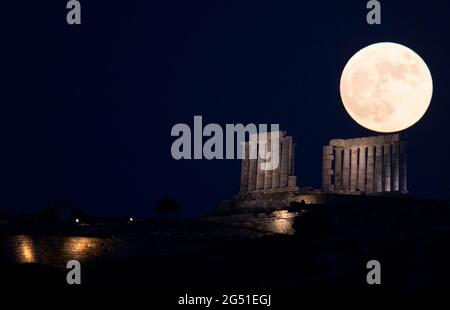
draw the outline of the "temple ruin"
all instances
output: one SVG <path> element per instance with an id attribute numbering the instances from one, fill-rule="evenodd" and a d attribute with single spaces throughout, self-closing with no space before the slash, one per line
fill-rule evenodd
<path id="1" fill-rule="evenodd" d="M 323 169 L 322 176 L 324 193 L 332 193 L 349 194 L 358 192 L 370 194 L 392 193 L 407 193 L 407 144 L 406 139 L 399 134 L 390 134 L 371 137 L 352 139 L 332 139 L 329 144 L 323 148 Z"/>
<path id="2" fill-rule="evenodd" d="M 249 142 L 243 142 L 244 155 L 241 164 L 240 192 L 229 200 L 225 200 L 221 202 L 221 209 L 224 210 L 246 208 L 273 208 L 278 209 L 283 208 L 289 205 L 289 199 L 297 194 L 299 190 L 297 186 L 297 179 L 294 173 L 294 153 L 295 144 L 291 136 L 287 136 L 285 132 L 280 131 L 278 137 L 278 143 L 271 141 L 271 135 L 266 133 L 251 136 Z M 252 143 L 257 147 L 253 151 L 260 155 L 270 151 L 273 157 L 273 152 L 278 151 L 279 165 L 274 169 L 270 169 L 266 170 L 262 169 L 266 161 L 259 156 L 255 159 L 250 155 Z M 272 159 L 268 158 L 267 161 Z"/>
<path id="3" fill-rule="evenodd" d="M 271 170 L 263 170 L 264 159 L 248 156 L 252 143 L 256 144 L 259 156 L 271 150 L 270 135 L 265 134 L 253 136 L 250 142 L 244 142 L 244 155 L 241 165 L 240 192 L 231 199 L 222 201 L 221 206 L 222 210 L 253 208 L 262 208 L 283 209 L 289 206 L 294 202 L 309 204 L 320 204 L 341 199 L 346 199 L 344 195 L 397 195 L 407 194 L 407 142 L 404 136 L 397 134 L 393 134 L 351 139 L 333 139 L 323 149 L 322 190 L 309 187 L 298 188 L 294 167 L 295 144 L 291 136 L 287 136 L 285 132 L 280 132 L 278 147 L 280 162 L 278 168 Z"/>
<path id="4" fill-rule="evenodd" d="M 262 168 L 266 160 L 260 158 L 260 156 L 256 159 L 250 159 L 250 156 L 243 156 L 241 167 L 241 173 L 240 194 L 245 196 L 254 193 L 292 192 L 298 190 L 296 177 L 294 174 L 294 146 L 292 136 L 286 136 L 286 132 L 279 132 L 278 154 L 280 161 L 278 167 L 272 170 L 263 170 Z M 271 151 L 272 143 L 270 134 L 256 135 L 257 148 L 255 151 L 259 154 L 264 154 Z M 244 154 L 250 154 L 250 142 L 244 142 Z"/>

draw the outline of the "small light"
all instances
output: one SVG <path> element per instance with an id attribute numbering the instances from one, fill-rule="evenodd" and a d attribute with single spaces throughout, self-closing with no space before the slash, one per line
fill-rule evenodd
<path id="1" fill-rule="evenodd" d="M 78 218 L 74 221 L 77 223 L 79 223 L 79 219 Z"/>
<path id="2" fill-rule="evenodd" d="M 128 220 L 131 222 L 135 221 L 134 220 L 132 217 Z"/>

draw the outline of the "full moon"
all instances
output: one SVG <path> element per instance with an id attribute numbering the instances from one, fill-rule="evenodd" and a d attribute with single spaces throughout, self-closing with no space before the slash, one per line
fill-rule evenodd
<path id="1" fill-rule="evenodd" d="M 348 62 L 343 71 L 340 82 L 340 93 L 345 108 L 349 114 L 357 123 L 366 128 L 377 132 L 386 133 L 398 132 L 407 129 L 419 121 L 427 111 L 431 101 L 433 90 L 432 76 L 427 66 L 420 56 L 410 49 L 402 45 L 388 42 L 384 42 L 368 46 L 357 52 Z"/>

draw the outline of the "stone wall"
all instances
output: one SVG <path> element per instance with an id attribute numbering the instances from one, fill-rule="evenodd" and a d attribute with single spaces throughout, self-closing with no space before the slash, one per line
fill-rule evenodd
<path id="1" fill-rule="evenodd" d="M 166 230 L 168 231 L 130 234 L 124 234 L 108 237 L 51 236 L 52 235 L 26 235 L 6 236 L 0 237 L 0 262 L 29 263 L 35 263 L 54 266 L 60 268 L 66 268 L 66 263 L 70 260 L 77 260 L 81 262 L 93 261 L 107 257 L 152 256 L 158 256 L 175 255 L 179 253 L 186 253 L 197 249 L 186 241 L 193 238 L 201 239 L 205 237 L 200 233 L 192 232 L 188 234 L 184 231 L 180 230 L 176 231 Z"/>
<path id="2" fill-rule="evenodd" d="M 297 212 L 289 212 L 286 210 L 281 210 L 268 213 L 260 212 L 223 215 L 219 216 L 212 216 L 204 219 L 212 223 L 216 223 L 225 224 L 229 226 L 241 227 L 245 227 L 253 230 L 253 235 L 256 236 L 276 234 L 282 234 L 293 235 L 295 232 L 293 225 L 295 218 L 300 214 Z"/>

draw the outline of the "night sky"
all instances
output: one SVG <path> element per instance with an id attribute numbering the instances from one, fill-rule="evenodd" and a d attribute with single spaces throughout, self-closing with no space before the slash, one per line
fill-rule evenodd
<path id="1" fill-rule="evenodd" d="M 193 216 L 213 212 L 221 199 L 228 198 L 239 190 L 240 162 L 236 160 L 173 160 L 169 150 L 174 139 L 170 134 L 172 126 L 179 122 L 193 125 L 193 115 L 202 115 L 205 123 L 277 123 L 293 137 L 296 143 L 296 172 L 300 186 L 321 187 L 322 146 L 333 138 L 351 138 L 374 134 L 357 125 L 346 113 L 339 96 L 339 81 L 342 70 L 349 58 L 362 47 L 381 41 L 390 41 L 406 45 L 420 55 L 428 65 L 433 76 L 434 92 L 431 107 L 423 119 L 407 131 L 409 139 L 409 188 L 415 195 L 448 199 L 450 195 L 449 137 L 450 129 L 450 59 L 450 4 L 446 1 L 382 1 L 382 25 L 372 27 L 366 23 L 366 1 L 294 1 L 287 3 L 276 1 L 124 1 L 82 1 L 82 26 L 69 26 L 66 22 L 66 0 L 10 1 L 2 5 L 2 48 L 0 115 L 0 136 L 2 144 L 0 156 L 0 210 L 11 213 L 34 212 L 63 200 L 72 201 L 74 206 L 91 214 L 151 216 L 156 200 L 167 195 L 180 201 L 183 216 Z"/>

